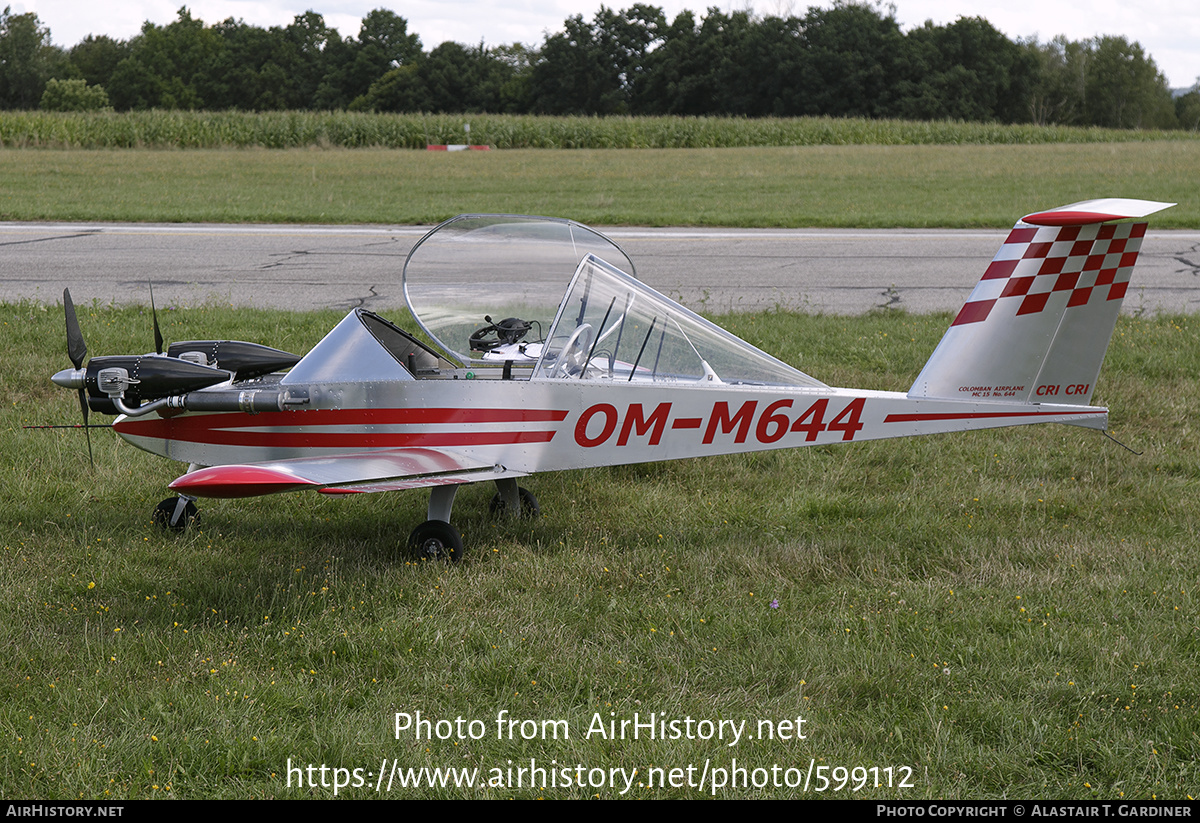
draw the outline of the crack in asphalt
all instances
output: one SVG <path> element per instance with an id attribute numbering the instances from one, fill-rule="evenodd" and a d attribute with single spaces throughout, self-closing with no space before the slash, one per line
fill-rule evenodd
<path id="1" fill-rule="evenodd" d="M 25 240 L 20 240 L 0 242 L 0 246 L 10 246 L 43 243 L 53 241 L 75 239 L 86 237 L 92 237 L 101 234 L 101 230 L 96 230 L 79 232 L 70 234 L 36 238 Z"/>
<path id="2" fill-rule="evenodd" d="M 346 306 L 351 309 L 364 307 L 370 301 L 377 299 L 379 296 L 376 291 L 374 286 L 368 286 L 369 295 L 344 302 Z"/>
<path id="3" fill-rule="evenodd" d="M 894 284 L 880 293 L 882 297 L 886 298 L 884 302 L 878 305 L 878 308 L 893 308 L 897 306 L 901 303 L 901 294 Z"/>
<path id="4" fill-rule="evenodd" d="M 359 256 L 364 257 L 394 257 L 398 258 L 407 256 L 407 252 L 402 253 L 393 253 L 341 251 L 330 252 L 324 251 L 314 251 L 301 249 L 271 256 L 275 259 L 271 262 L 258 266 L 257 270 L 268 270 L 287 266 L 299 258 L 333 257 L 342 258 Z"/>
<path id="5" fill-rule="evenodd" d="M 1200 276 L 1200 262 L 1194 262 L 1181 255 L 1173 255 L 1172 258 L 1177 262 L 1183 264 L 1184 268 L 1175 270 L 1178 272 L 1189 273 L 1193 276 Z M 1193 245 L 1188 251 L 1195 254 L 1200 249 L 1197 245 Z"/>
<path id="6" fill-rule="evenodd" d="M 256 270 L 263 271 L 279 268 L 287 267 L 294 258 L 309 256 L 313 253 L 305 250 L 296 250 L 294 251 L 272 256 L 276 258 L 274 261 L 258 266 Z"/>

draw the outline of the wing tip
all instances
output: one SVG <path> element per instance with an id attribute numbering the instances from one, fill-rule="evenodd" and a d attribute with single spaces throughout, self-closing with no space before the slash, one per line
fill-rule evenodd
<path id="1" fill-rule="evenodd" d="M 1021 223 L 1039 226 L 1061 226 L 1084 225 L 1127 219 L 1141 218 L 1176 205 L 1175 203 L 1117 198 L 1108 198 L 1081 202 L 1027 215 L 1021 219 Z"/>
<path id="2" fill-rule="evenodd" d="M 170 489 L 201 497 L 232 499 L 259 496 L 308 488 L 319 485 L 313 481 L 276 469 L 250 465 L 225 465 L 202 469 L 183 475 L 168 485 Z"/>

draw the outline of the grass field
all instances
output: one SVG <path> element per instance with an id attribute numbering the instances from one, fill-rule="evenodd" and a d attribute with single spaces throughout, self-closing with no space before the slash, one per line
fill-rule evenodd
<path id="1" fill-rule="evenodd" d="M 308 494 L 204 503 L 200 527 L 178 537 L 154 529 L 149 512 L 182 469 L 135 450 L 104 429 L 93 429 L 94 467 L 78 429 L 24 430 L 23 425 L 76 421 L 77 399 L 47 379 L 67 364 L 61 306 L 0 304 L 0 358 L 7 394 L 0 421 L 6 471 L 0 474 L 0 577 L 10 595 L 0 603 L 0 796 L 54 799 L 333 797 L 334 772 L 304 772 L 326 786 L 298 786 L 299 767 L 344 768 L 338 796 L 374 797 L 375 772 L 401 768 L 478 769 L 483 787 L 393 786 L 387 797 L 620 797 L 623 776 L 638 771 L 624 797 L 1190 798 L 1200 789 L 1198 450 L 1193 416 L 1200 399 L 1200 334 L 1192 317 L 1121 317 L 1094 400 L 1111 408 L 1113 432 L 1137 454 L 1081 428 L 1041 427 L 537 476 L 527 481 L 544 511 L 535 522 L 497 522 L 486 514 L 492 488 L 467 487 L 454 508 L 470 552 L 460 565 L 409 564 L 399 547 L 426 512 L 423 492 L 329 498 Z M 895 145 L 433 153 L 380 149 L 0 150 L 0 219 L 429 223 L 466 210 L 547 213 L 599 224 L 818 226 L 1006 226 L 1024 210 L 1108 195 L 1179 201 L 1154 227 L 1200 227 L 1195 191 L 1200 143 L 1184 141 L 1019 145 Z M 848 319 L 773 311 L 716 318 L 735 333 L 834 385 L 903 390 L 910 385 L 950 319 L 893 312 Z M 168 340 L 232 337 L 306 352 L 340 317 L 206 307 L 159 314 Z M 147 310 L 92 304 L 79 313 L 92 354 L 149 350 Z M 697 739 L 697 724 L 668 739 L 609 739 L 596 726 L 650 716 L 744 731 L 740 739 Z M 434 740 L 395 730 L 397 714 L 430 720 Z M 565 784 L 599 769 L 603 786 Z M 547 771 L 514 785 L 531 760 Z"/>
<path id="2" fill-rule="evenodd" d="M 941 146 L 926 145 L 552 151 L 532 149 L 453 153 L 374 149 L 94 151 L 0 150 L 0 220 L 86 220 L 431 224 L 463 212 L 516 212 L 568 217 L 594 225 L 671 225 L 825 227 L 1009 227 L 1014 215 L 1100 196 L 1136 197 L 1180 203 L 1154 220 L 1158 228 L 1200 228 L 1200 201 L 1194 191 L 1200 175 L 1200 140 L 1152 142 Z"/>
<path id="3" fill-rule="evenodd" d="M 628 797 L 1175 798 L 1195 796 L 1200 776 L 1200 615 L 1194 411 L 1200 401 L 1200 335 L 1192 318 L 1121 318 L 1095 400 L 1112 408 L 1113 433 L 1140 455 L 1079 428 L 1042 427 L 532 477 L 544 516 L 532 523 L 495 522 L 486 513 L 489 488 L 467 488 L 454 509 L 470 555 L 457 566 L 407 564 L 397 549 L 424 514 L 425 494 L 366 495 L 350 500 L 303 494 L 204 504 L 200 529 L 178 537 L 155 531 L 148 514 L 179 470 L 95 429 L 92 469 L 79 430 L 23 430 L 21 425 L 77 418 L 75 398 L 46 379 L 65 364 L 61 307 L 0 305 L 7 398 L 0 420 L 7 470 L 0 477 L 0 574 L 5 584 L 0 693 L 0 795 L 45 798 L 331 797 L 334 789 L 289 787 L 288 763 L 360 770 L 368 787 L 341 789 L 338 796 L 370 797 L 379 766 L 498 769 L 527 767 L 640 770 Z M 732 331 L 835 384 L 901 390 L 910 384 L 950 318 L 886 313 L 852 319 L 771 312 L 720 318 Z M 228 335 L 305 351 L 337 317 L 209 308 L 161 314 L 167 339 Z M 614 740 L 585 734 L 599 722 L 649 715 L 746 723 L 753 740 Z M 146 350 L 150 328 L 145 310 L 94 305 L 79 311 L 92 353 Z M 611 797 L 623 788 L 564 787 L 543 775 L 535 788 L 392 788 L 392 797 Z M 480 721 L 485 736 L 426 740 L 394 732 L 395 714 L 421 712 L 424 719 Z M 765 786 L 659 788 L 635 784 L 704 764 Z M 552 738 L 563 726 L 514 727 L 497 739 L 497 716 L 519 720 L 565 720 L 571 737 Z M 768 741 L 759 721 L 792 721 Z M 802 780 L 812 767 L 810 792 L 769 782 Z"/>

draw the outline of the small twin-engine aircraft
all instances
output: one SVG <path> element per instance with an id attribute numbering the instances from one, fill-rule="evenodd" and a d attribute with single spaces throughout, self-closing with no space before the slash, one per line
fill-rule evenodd
<path id="1" fill-rule="evenodd" d="M 777 360 L 645 285 L 620 247 L 594 230 L 564 219 L 466 214 L 433 228 L 410 252 L 403 271 L 405 301 L 432 346 L 369 310 L 354 309 L 303 358 L 252 343 L 217 341 L 176 342 L 164 355 L 155 321 L 158 354 L 84 359 L 87 351 L 68 291 L 64 295 L 69 355 L 74 367 L 55 374 L 54 383 L 79 391 L 82 410 L 120 415 L 112 426 L 121 437 L 149 452 L 190 464 L 154 513 L 161 525 L 181 529 L 196 516 L 196 497 L 233 498 L 307 489 L 333 495 L 430 487 L 428 519 L 412 532 L 409 543 L 421 557 L 459 559 L 464 548 L 460 534 L 448 521 L 459 484 L 495 481 L 494 512 L 536 514 L 537 501 L 517 479 L 540 472 L 1052 422 L 1105 430 L 1108 410 L 1088 405 L 1147 225 L 1133 221 L 1174 204 L 1106 198 L 1030 214 L 1016 224 L 908 393 L 833 388 Z M 570 281 L 561 300 L 553 299 L 563 278 Z"/>

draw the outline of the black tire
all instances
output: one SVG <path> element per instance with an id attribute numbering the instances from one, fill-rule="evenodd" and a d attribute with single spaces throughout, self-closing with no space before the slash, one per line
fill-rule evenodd
<path id="1" fill-rule="evenodd" d="M 462 539 L 458 530 L 448 523 L 436 520 L 429 520 L 418 526 L 409 536 L 409 546 L 418 559 L 456 562 L 461 560 L 464 550 Z"/>
<path id="2" fill-rule="evenodd" d="M 155 508 L 152 515 L 154 523 L 161 529 L 182 532 L 198 522 L 199 518 L 198 510 L 194 502 L 190 500 L 185 500 L 181 511 L 176 520 L 176 511 L 181 498 L 173 497 L 161 501 Z"/>
<path id="3" fill-rule="evenodd" d="M 523 487 L 519 487 L 518 492 L 520 500 L 520 511 L 518 516 L 523 519 L 536 519 L 540 514 L 540 509 L 537 499 L 530 491 Z M 506 506 L 503 498 L 498 492 L 489 503 L 489 513 L 495 517 L 503 516 L 506 512 Z"/>

